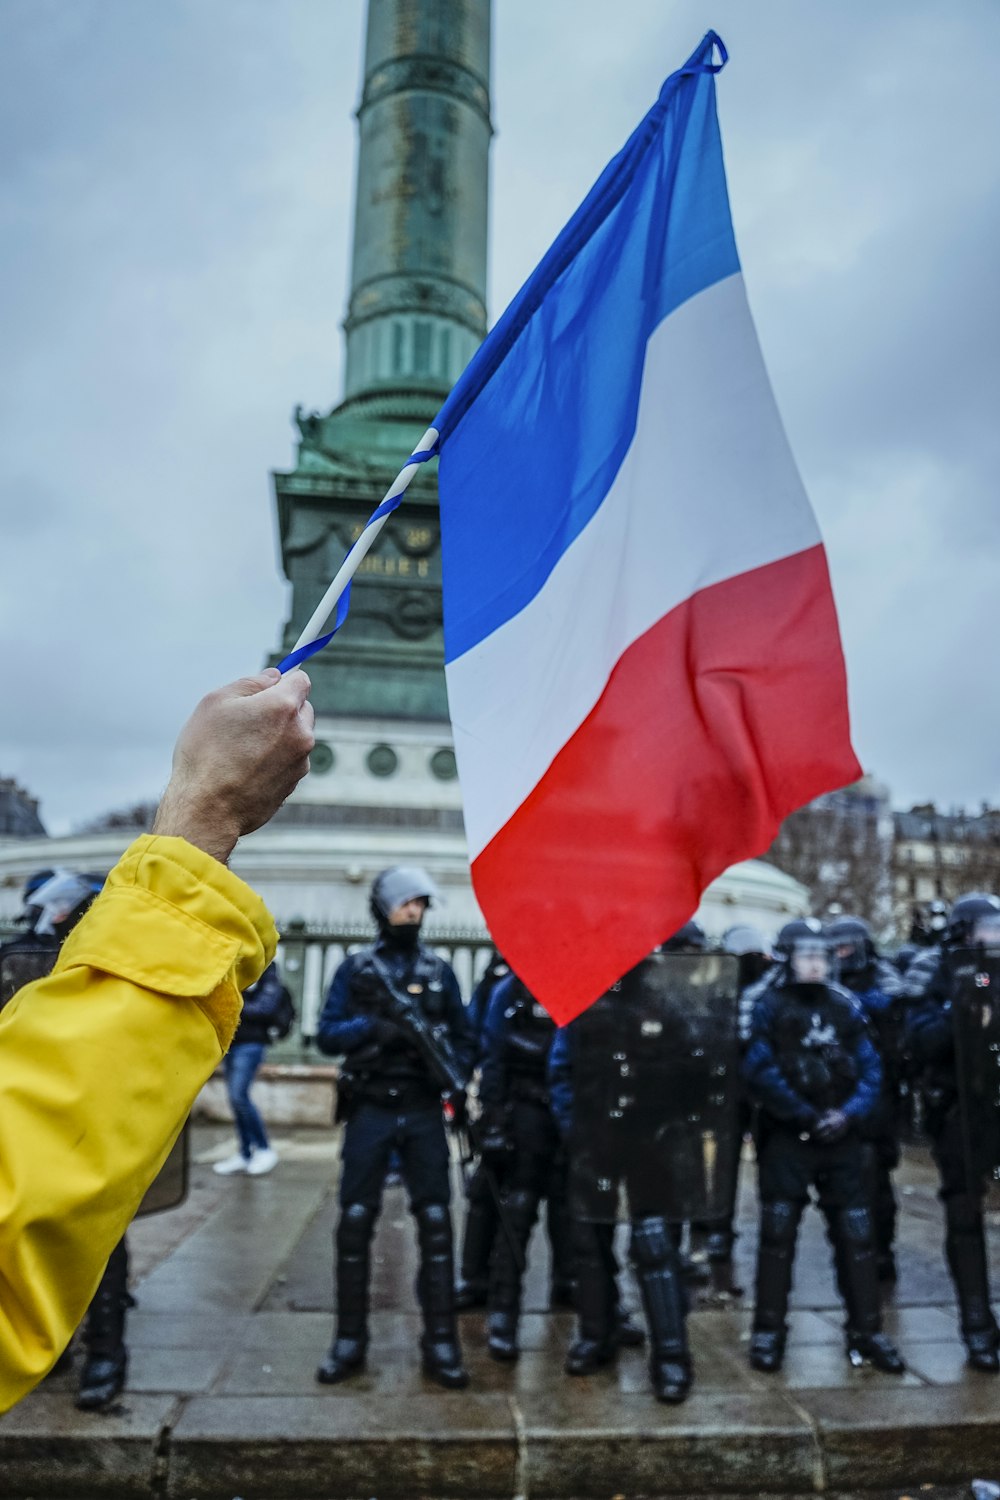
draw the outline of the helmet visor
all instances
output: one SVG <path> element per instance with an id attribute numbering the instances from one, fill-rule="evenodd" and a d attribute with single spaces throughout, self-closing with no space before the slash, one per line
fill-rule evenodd
<path id="1" fill-rule="evenodd" d="M 1000 911 L 983 914 L 974 920 L 969 940 L 971 946 L 981 946 L 993 949 L 1000 949 Z"/>
<path id="2" fill-rule="evenodd" d="M 818 939 L 796 939 L 790 948 L 789 967 L 793 982 L 803 984 L 819 984 L 827 982 L 831 976 L 832 968 L 830 951 L 826 943 Z"/>

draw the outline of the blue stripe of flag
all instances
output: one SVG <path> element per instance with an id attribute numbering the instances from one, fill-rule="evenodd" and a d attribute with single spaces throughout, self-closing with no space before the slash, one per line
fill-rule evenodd
<path id="1" fill-rule="evenodd" d="M 634 435 L 647 339 L 663 319 L 692 296 L 739 270 L 728 199 L 712 76 L 727 60 L 720 39 L 710 31 L 688 63 L 666 81 L 656 103 L 613 161 L 474 357 L 435 420 L 439 437 L 446 660 L 454 660 L 517 614 L 540 590 L 559 559 L 595 514 L 617 473 Z M 711 62 L 717 45 L 723 62 Z"/>

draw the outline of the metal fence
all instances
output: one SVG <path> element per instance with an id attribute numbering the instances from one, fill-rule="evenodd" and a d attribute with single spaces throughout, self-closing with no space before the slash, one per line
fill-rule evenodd
<path id="1" fill-rule="evenodd" d="M 271 1061 L 291 1061 L 316 1057 L 313 1040 L 322 1004 L 336 968 L 348 954 L 371 944 L 374 935 L 369 925 L 352 928 L 323 928 L 292 922 L 283 929 L 277 957 L 283 977 L 293 996 L 297 1015 L 296 1025 L 290 1037 L 271 1048 Z M 463 997 L 467 1001 L 488 963 L 492 950 L 489 938 L 481 931 L 462 929 L 437 929 L 426 932 L 426 939 L 436 952 L 450 963 L 456 974 Z"/>
<path id="2" fill-rule="evenodd" d="M 284 979 L 292 994 L 296 1011 L 296 1023 L 290 1036 L 270 1049 L 270 1061 L 289 1062 L 319 1060 L 313 1041 L 322 1003 L 336 968 L 346 955 L 370 944 L 374 938 L 371 926 L 323 928 L 292 921 L 282 931 L 277 958 Z M 492 949 L 489 939 L 481 930 L 455 929 L 431 929 L 426 935 L 429 945 L 452 965 L 466 1002 L 487 965 Z M 24 930 L 18 927 L 0 925 L 0 943 Z"/>

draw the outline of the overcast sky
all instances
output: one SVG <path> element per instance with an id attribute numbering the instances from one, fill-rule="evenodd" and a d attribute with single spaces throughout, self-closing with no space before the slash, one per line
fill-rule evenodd
<path id="1" fill-rule="evenodd" d="M 259 667 L 286 613 L 268 472 L 291 464 L 294 403 L 327 410 L 339 400 L 364 9 L 363 0 L 0 0 L 0 650 L 6 687 L 0 711 L 0 770 L 33 790 L 52 833 L 162 788 L 175 730 L 204 689 Z M 991 0 L 494 0 L 491 316 L 495 318 L 671 72 L 713 25 L 732 53 L 717 87 L 738 246 L 761 341 L 791 440 L 828 544 L 848 662 L 856 748 L 864 765 L 890 784 L 896 805 L 1000 803 L 1000 699 L 996 670 L 1000 593 L 1000 318 L 1000 5 Z"/>

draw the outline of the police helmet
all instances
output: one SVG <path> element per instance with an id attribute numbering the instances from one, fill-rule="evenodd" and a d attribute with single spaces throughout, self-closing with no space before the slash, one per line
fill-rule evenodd
<path id="1" fill-rule="evenodd" d="M 988 924 L 1000 914 L 1000 900 L 994 895 L 978 892 L 973 892 L 958 898 L 951 907 L 943 939 L 949 947 L 957 947 L 982 939 L 974 936 L 976 929 Z"/>
<path id="2" fill-rule="evenodd" d="M 438 887 L 425 870 L 419 867 L 394 866 L 380 872 L 373 882 L 370 894 L 370 905 L 373 917 L 381 925 L 385 923 L 396 908 L 414 899 L 424 899 L 430 904 L 441 898 Z"/>
<path id="3" fill-rule="evenodd" d="M 824 934 L 830 945 L 836 961 L 838 973 L 844 977 L 858 975 L 873 964 L 877 956 L 873 937 L 870 927 L 863 919 L 849 916 L 840 916 L 826 926 Z"/>
<path id="4" fill-rule="evenodd" d="M 707 940 L 705 932 L 697 922 L 691 920 L 683 925 L 668 939 L 662 944 L 662 951 L 666 953 L 697 953 L 704 952 L 707 947 Z"/>
<path id="5" fill-rule="evenodd" d="M 32 892 L 29 905 L 37 911 L 32 930 L 41 935 L 57 935 L 64 938 L 85 912 L 103 886 L 103 877 L 76 873 L 64 868 L 58 868 Z"/>
<path id="6" fill-rule="evenodd" d="M 749 954 L 757 954 L 766 956 L 770 955 L 770 946 L 760 930 L 749 924 L 735 924 L 726 930 L 722 938 L 722 948 L 724 952 L 740 957 Z"/>
<path id="7" fill-rule="evenodd" d="M 784 924 L 777 934 L 774 944 L 774 953 L 779 959 L 786 960 L 790 957 L 792 946 L 799 941 L 822 939 L 822 924 L 818 919 L 811 917 L 792 919 Z"/>
<path id="8" fill-rule="evenodd" d="M 830 947 L 824 935 L 822 925 L 816 918 L 799 918 L 787 923 L 780 930 L 774 944 L 775 954 L 783 966 L 784 982 L 791 984 L 820 984 L 828 982 L 832 977 L 832 968 Z"/>

